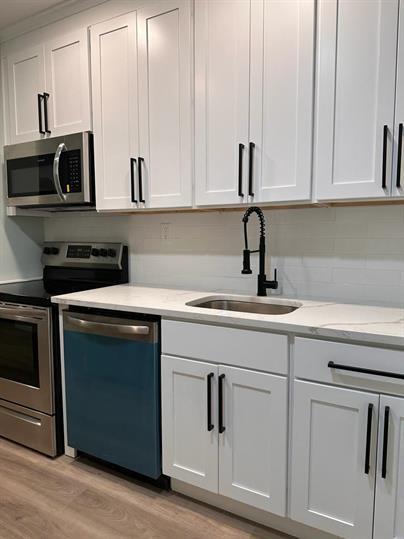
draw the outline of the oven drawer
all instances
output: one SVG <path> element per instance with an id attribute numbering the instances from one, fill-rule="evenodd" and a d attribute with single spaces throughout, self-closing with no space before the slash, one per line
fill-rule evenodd
<path id="1" fill-rule="evenodd" d="M 51 456 L 56 456 L 56 432 L 55 417 L 44 414 L 0 399 L 0 436 L 4 437 L 21 444 Z"/>

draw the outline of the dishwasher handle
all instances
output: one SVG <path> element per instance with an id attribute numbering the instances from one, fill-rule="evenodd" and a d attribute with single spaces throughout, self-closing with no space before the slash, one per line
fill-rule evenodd
<path id="1" fill-rule="evenodd" d="M 142 324 L 134 324 L 124 319 L 120 320 L 116 319 L 109 321 L 107 317 L 108 321 L 90 320 L 76 314 L 66 314 L 64 320 L 64 326 L 66 330 L 78 331 L 82 333 L 88 333 L 106 336 L 142 339 L 148 340 L 152 333 L 150 325 Z"/>

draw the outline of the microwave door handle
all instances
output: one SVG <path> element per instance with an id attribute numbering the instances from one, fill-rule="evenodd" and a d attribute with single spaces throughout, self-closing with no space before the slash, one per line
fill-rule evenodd
<path id="1" fill-rule="evenodd" d="M 53 164 L 53 178 L 54 186 L 56 190 L 58 195 L 62 201 L 66 201 L 66 196 L 63 192 L 60 182 L 59 171 L 59 167 L 60 157 L 63 151 L 68 150 L 64 142 L 59 144 L 59 145 L 56 151 Z"/>

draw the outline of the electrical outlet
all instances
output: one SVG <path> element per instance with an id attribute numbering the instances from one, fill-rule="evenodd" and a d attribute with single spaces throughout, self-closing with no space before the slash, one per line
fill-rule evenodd
<path id="1" fill-rule="evenodd" d="M 170 223 L 161 223 L 161 239 L 164 240 L 168 240 L 170 237 L 171 227 Z"/>

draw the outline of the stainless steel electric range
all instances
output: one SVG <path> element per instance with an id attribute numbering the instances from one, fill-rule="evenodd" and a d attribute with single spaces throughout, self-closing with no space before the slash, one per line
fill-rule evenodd
<path id="1" fill-rule="evenodd" d="M 43 266 L 43 279 L 39 280 L 0 285 L 0 435 L 51 456 L 56 456 L 63 451 L 63 423 L 60 372 L 60 356 L 57 306 L 51 304 L 51 297 L 59 294 L 128 283 L 128 248 L 119 243 L 75 243 L 51 242 L 44 245 L 42 258 Z"/>

